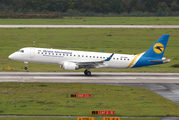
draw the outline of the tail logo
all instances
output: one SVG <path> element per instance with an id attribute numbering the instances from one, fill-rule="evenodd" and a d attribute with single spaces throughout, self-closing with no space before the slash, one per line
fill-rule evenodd
<path id="1" fill-rule="evenodd" d="M 164 45 L 161 43 L 156 43 L 153 48 L 153 49 L 155 53 L 160 54 L 164 51 Z"/>

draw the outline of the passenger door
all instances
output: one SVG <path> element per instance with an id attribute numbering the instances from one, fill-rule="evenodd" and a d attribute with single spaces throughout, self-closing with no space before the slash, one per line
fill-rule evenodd
<path id="1" fill-rule="evenodd" d="M 30 51 L 30 57 L 33 58 L 34 58 L 35 54 L 35 48 L 31 48 Z"/>

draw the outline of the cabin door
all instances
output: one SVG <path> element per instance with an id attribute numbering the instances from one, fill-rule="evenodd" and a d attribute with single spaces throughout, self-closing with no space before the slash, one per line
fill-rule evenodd
<path id="1" fill-rule="evenodd" d="M 35 54 L 35 48 L 31 48 L 30 51 L 30 57 L 33 58 L 34 58 Z"/>

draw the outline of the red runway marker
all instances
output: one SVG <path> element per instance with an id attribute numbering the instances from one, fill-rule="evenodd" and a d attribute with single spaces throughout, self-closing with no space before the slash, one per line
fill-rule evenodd
<path id="1" fill-rule="evenodd" d="M 76 97 L 87 97 L 87 98 L 92 96 L 90 95 L 92 94 L 76 94 Z"/>
<path id="2" fill-rule="evenodd" d="M 114 111 L 99 111 L 98 114 L 103 115 L 111 115 L 115 113 Z"/>

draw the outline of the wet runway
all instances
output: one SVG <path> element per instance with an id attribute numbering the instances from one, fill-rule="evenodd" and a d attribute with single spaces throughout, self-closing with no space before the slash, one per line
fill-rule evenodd
<path id="1" fill-rule="evenodd" d="M 0 25 L 0 28 L 179 28 L 179 25 Z"/>

